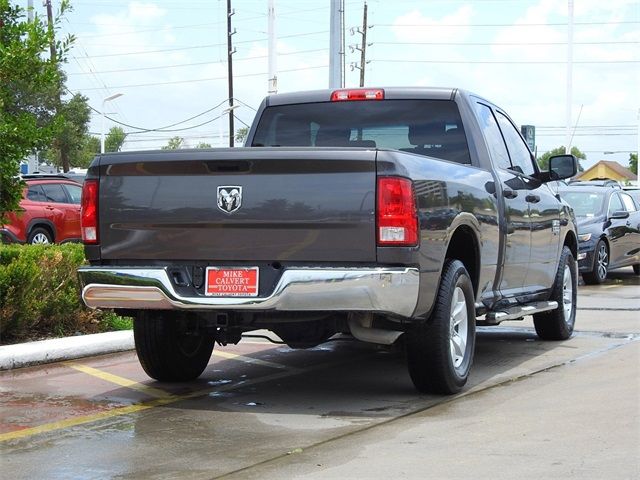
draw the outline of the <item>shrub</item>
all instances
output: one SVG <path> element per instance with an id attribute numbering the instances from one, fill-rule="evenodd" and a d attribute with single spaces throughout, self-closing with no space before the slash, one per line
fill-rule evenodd
<path id="1" fill-rule="evenodd" d="M 80 298 L 80 291 L 76 272 L 78 267 L 85 263 L 83 246 L 78 244 L 66 244 L 62 245 L 0 245 L 0 342 L 8 342 L 24 339 L 32 339 L 44 336 L 58 336 L 78 333 L 90 333 L 124 328 L 131 323 L 109 311 L 93 311 L 86 308 Z"/>

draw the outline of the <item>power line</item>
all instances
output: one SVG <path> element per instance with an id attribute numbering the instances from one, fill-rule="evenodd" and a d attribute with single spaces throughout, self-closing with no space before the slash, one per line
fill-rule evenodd
<path id="1" fill-rule="evenodd" d="M 197 62 L 178 64 L 144 67 L 125 69 L 110 70 L 97 72 L 78 72 L 68 73 L 67 76 L 88 75 L 94 73 L 104 74 L 151 70 L 186 67 L 224 63 L 223 58 L 211 61 Z M 311 53 L 327 50 L 325 49 L 312 49 L 308 50 L 285 53 L 279 55 L 293 55 Z M 248 61 L 258 59 L 267 58 L 266 54 L 259 56 L 247 57 L 235 60 L 235 62 Z"/>
<path id="2" fill-rule="evenodd" d="M 105 117 L 111 121 L 120 125 L 140 131 L 135 133 L 153 132 L 171 132 L 187 130 L 206 124 L 221 117 L 221 115 L 211 120 L 195 126 L 183 129 L 171 130 L 167 130 L 170 128 L 185 123 L 221 107 L 228 99 L 225 99 L 215 106 L 200 113 L 181 121 L 162 127 L 150 129 L 134 126 L 117 120 L 105 115 Z M 103 113 L 91 106 L 89 106 L 93 111 L 101 115 Z"/>
<path id="3" fill-rule="evenodd" d="M 430 28 L 447 27 L 511 27 L 556 26 L 567 26 L 568 23 L 504 23 L 478 24 L 471 24 L 467 23 L 455 24 L 426 23 L 418 24 L 382 24 L 376 23 L 373 27 L 391 27 L 395 28 L 414 27 Z M 614 21 L 610 22 L 574 22 L 573 25 L 583 25 L 587 26 L 600 25 L 627 24 L 636 24 L 640 23 L 639 21 Z"/>
<path id="4" fill-rule="evenodd" d="M 154 86 L 184 84 L 220 80 L 227 80 L 226 76 L 222 77 L 215 77 L 199 79 L 185 80 L 161 82 L 156 82 L 141 84 L 135 84 L 115 86 L 110 88 L 117 89 L 132 88 Z M 326 65 L 318 65 L 314 66 L 281 70 L 279 71 L 283 73 L 316 69 L 329 67 Z M 268 75 L 267 71 L 258 73 L 235 75 L 235 78 Z M 86 88 L 81 91 L 88 91 L 97 90 L 97 88 Z"/>
<path id="5" fill-rule="evenodd" d="M 92 58 L 97 58 L 116 57 L 134 55 L 140 55 L 152 53 L 162 53 L 178 51 L 216 47 L 222 47 L 226 46 L 226 42 L 220 43 L 201 45 L 186 47 L 180 47 L 163 49 L 127 52 L 115 53 L 109 54 L 93 55 Z M 297 33 L 299 34 L 283 35 L 278 37 L 279 39 L 294 38 L 323 34 L 328 33 L 327 31 L 315 31 L 317 32 Z M 235 42 L 235 44 L 243 44 L 261 42 L 266 41 L 266 38 L 262 38 L 258 39 L 248 40 Z"/>
<path id="6" fill-rule="evenodd" d="M 486 61 L 464 60 L 454 61 L 456 60 L 413 60 L 391 59 L 374 59 L 373 61 L 381 63 L 415 63 L 438 64 L 520 64 L 524 65 L 547 64 L 566 64 L 566 61 L 534 61 L 530 60 L 522 61 Z M 640 61 L 634 60 L 601 60 L 599 61 L 574 61 L 573 64 L 627 64 L 640 63 Z"/>
<path id="7" fill-rule="evenodd" d="M 493 42 L 375 42 L 376 45 L 432 45 L 455 46 L 538 46 L 567 45 L 567 42 L 503 42 L 499 43 Z M 599 45 L 622 44 L 640 44 L 638 41 L 605 41 L 597 42 L 573 42 L 574 45 Z"/>

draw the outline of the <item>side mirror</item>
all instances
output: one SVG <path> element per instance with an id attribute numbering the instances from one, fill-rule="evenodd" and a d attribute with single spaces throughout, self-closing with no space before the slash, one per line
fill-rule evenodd
<path id="1" fill-rule="evenodd" d="M 576 175 L 578 162 L 574 155 L 559 155 L 550 157 L 549 162 L 549 180 L 560 180 L 570 178 Z"/>
<path id="2" fill-rule="evenodd" d="M 625 219 L 629 217 L 629 212 L 624 210 L 618 210 L 620 211 L 615 211 L 609 215 L 610 220 L 611 219 Z"/>

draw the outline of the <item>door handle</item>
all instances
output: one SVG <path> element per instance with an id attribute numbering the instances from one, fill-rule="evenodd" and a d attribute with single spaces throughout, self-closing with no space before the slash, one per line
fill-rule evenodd
<path id="1" fill-rule="evenodd" d="M 525 198 L 525 200 L 529 203 L 538 203 L 540 200 L 540 196 L 533 194 L 528 194 Z"/>
<path id="2" fill-rule="evenodd" d="M 509 188 L 504 188 L 503 191 L 503 195 L 505 198 L 512 199 L 517 197 L 518 196 L 518 192 Z"/>

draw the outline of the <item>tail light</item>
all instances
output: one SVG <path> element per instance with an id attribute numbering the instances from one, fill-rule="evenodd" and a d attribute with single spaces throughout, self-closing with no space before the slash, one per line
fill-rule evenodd
<path id="1" fill-rule="evenodd" d="M 331 101 L 347 101 L 370 100 L 384 100 L 384 89 L 344 89 L 342 90 L 337 90 L 332 92 Z"/>
<path id="2" fill-rule="evenodd" d="M 82 191 L 81 206 L 81 223 L 82 239 L 85 244 L 97 244 L 99 240 L 98 231 L 98 180 L 85 180 Z"/>
<path id="3" fill-rule="evenodd" d="M 377 241 L 379 246 L 416 246 L 418 242 L 418 223 L 417 212 L 412 183 L 409 179 L 397 177 L 380 177 L 378 181 L 377 204 Z"/>

